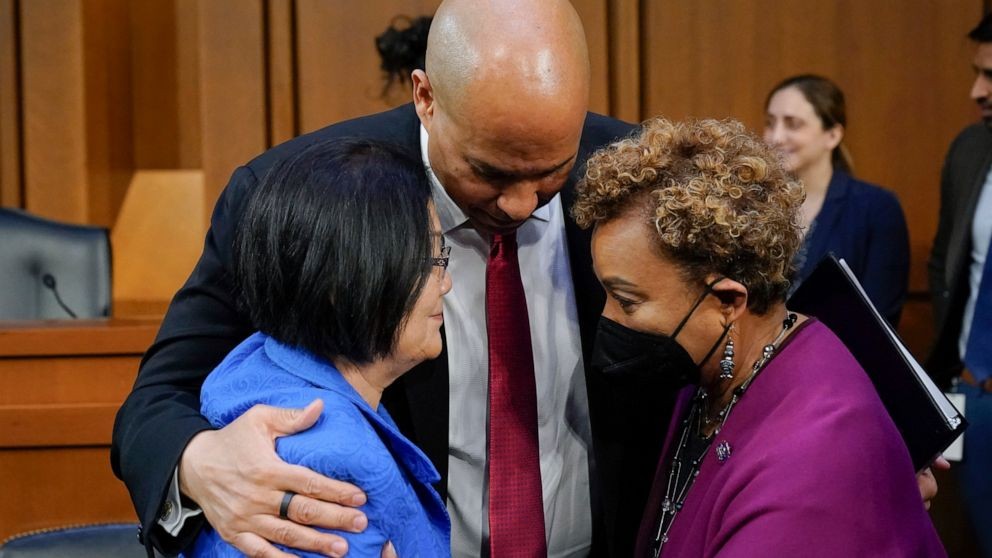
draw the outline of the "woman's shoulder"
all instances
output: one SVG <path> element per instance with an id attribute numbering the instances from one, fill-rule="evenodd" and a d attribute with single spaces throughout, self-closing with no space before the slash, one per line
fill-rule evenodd
<path id="1" fill-rule="evenodd" d="M 872 213 L 881 210 L 898 210 L 901 214 L 902 208 L 897 195 L 891 190 L 883 186 L 856 178 L 850 175 L 844 174 L 842 178 L 847 181 L 847 190 L 849 198 L 853 201 L 853 206 L 861 208 L 865 213 Z"/>
<path id="2" fill-rule="evenodd" d="M 836 452 L 837 448 L 844 448 L 843 455 L 850 456 L 855 460 L 892 452 L 908 454 L 898 432 L 868 375 L 840 339 L 822 322 L 813 320 L 806 323 L 798 338 L 788 345 L 772 362 L 765 386 L 758 391 L 759 405 L 769 410 L 761 436 L 781 454 L 794 454 L 801 460 L 817 458 L 837 460 L 843 457 Z"/>

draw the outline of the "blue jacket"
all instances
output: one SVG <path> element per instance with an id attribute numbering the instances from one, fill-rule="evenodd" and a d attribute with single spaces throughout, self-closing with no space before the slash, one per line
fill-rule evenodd
<path id="1" fill-rule="evenodd" d="M 880 187 L 858 180 L 839 170 L 834 170 L 824 203 L 814 222 L 796 261 L 798 272 L 794 288 L 810 275 L 820 261 L 832 251 L 837 257 L 845 259 L 879 311 L 892 325 L 897 325 L 908 287 L 909 261 L 909 242 L 907 226 L 900 203 L 894 194 Z"/>
<path id="2" fill-rule="evenodd" d="M 437 557 L 450 555 L 450 523 L 444 504 L 432 486 L 441 478 L 430 460 L 400 432 L 382 405 L 375 411 L 369 406 L 331 363 L 303 351 L 286 346 L 261 333 L 255 333 L 237 346 L 206 379 L 201 394 L 202 413 L 214 427 L 223 427 L 256 404 L 301 408 L 317 398 L 324 400 L 324 412 L 310 430 L 276 440 L 276 451 L 284 461 L 304 466 L 333 478 L 354 484 L 366 492 L 369 500 L 361 509 L 369 519 L 368 529 L 360 534 L 332 531 L 349 541 L 349 557 L 380 557 L 382 548 L 387 540 L 392 542 L 400 557 Z M 199 535 L 187 556 L 243 556 L 208 526 Z M 290 549 L 283 549 L 304 556 L 319 556 Z"/>

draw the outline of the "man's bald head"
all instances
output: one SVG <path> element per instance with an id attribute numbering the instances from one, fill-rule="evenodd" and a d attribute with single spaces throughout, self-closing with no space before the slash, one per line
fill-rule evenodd
<path id="1" fill-rule="evenodd" d="M 538 206 L 549 201 L 562 188 L 575 161 L 588 105 L 590 73 L 588 54 L 581 22 L 568 0 L 446 0 L 436 12 L 428 39 L 426 70 L 413 72 L 413 94 L 418 116 L 429 134 L 428 155 L 431 167 L 448 193 L 481 232 L 509 232 L 525 221 Z"/>
<path id="2" fill-rule="evenodd" d="M 434 90 L 436 100 L 447 109 L 457 112 L 464 101 L 476 101 L 490 107 L 495 97 L 532 100 L 536 106 L 553 100 L 559 103 L 566 100 L 587 105 L 590 72 L 587 46 L 581 20 L 568 0 L 446 0 L 437 10 L 431 27 L 426 54 L 426 71 Z"/>

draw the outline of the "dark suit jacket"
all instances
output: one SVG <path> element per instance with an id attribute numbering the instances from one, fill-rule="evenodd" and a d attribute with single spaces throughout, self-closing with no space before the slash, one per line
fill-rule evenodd
<path id="1" fill-rule="evenodd" d="M 246 316 L 237 310 L 229 279 L 232 241 L 247 193 L 270 167 L 311 143 L 333 137 L 355 136 L 387 141 L 404 146 L 419 159 L 419 121 L 411 104 L 393 110 L 333 125 L 274 147 L 235 171 L 215 208 L 203 253 L 190 278 L 174 298 L 156 340 L 144 358 L 133 390 L 120 410 L 115 423 L 111 458 L 115 474 L 127 484 L 142 525 L 141 537 L 147 546 L 173 553 L 192 538 L 186 532 L 180 541 L 167 537 L 156 521 L 178 458 L 192 435 L 211 427 L 199 413 L 199 389 L 208 373 L 253 329 Z M 594 544 L 598 554 L 605 554 L 606 543 L 617 543 L 617 556 L 629 554 L 660 447 L 674 394 L 652 394 L 652 403 L 644 413 L 653 420 L 644 423 L 627 411 L 613 412 L 631 406 L 624 396 L 612 392 L 595 377 L 588 377 L 595 469 L 592 473 L 593 489 Z M 383 402 L 405 434 L 426 452 L 443 477 L 438 490 L 445 498 L 448 460 L 448 374 L 446 353 L 411 370 L 384 393 Z M 565 221 L 584 357 L 588 363 L 595 329 L 605 296 L 592 271 L 589 241 L 591 232 L 580 230 L 570 218 Z M 576 166 L 562 190 L 564 208 L 569 208 L 574 196 L 574 187 L 591 152 L 632 131 L 632 125 L 590 113 L 584 125 Z M 644 393 L 643 385 L 634 393 Z"/>
<path id="2" fill-rule="evenodd" d="M 907 290 L 910 258 L 908 231 L 901 205 L 894 194 L 880 187 L 858 180 L 839 170 L 835 170 L 831 179 L 823 206 L 815 220 L 815 224 L 804 245 L 804 260 L 798 272 L 797 284 L 809 276 L 820 261 L 830 253 L 845 259 L 877 308 L 893 325 L 897 325 Z"/>
<path id="3" fill-rule="evenodd" d="M 971 231 L 978 198 L 992 163 L 992 132 L 983 124 L 974 124 L 962 131 L 951 144 L 942 169 L 940 217 L 929 262 L 929 280 L 932 297 L 936 338 L 927 361 L 927 370 L 941 384 L 946 385 L 962 368 L 958 345 L 964 308 L 969 296 L 968 271 L 971 261 Z"/>

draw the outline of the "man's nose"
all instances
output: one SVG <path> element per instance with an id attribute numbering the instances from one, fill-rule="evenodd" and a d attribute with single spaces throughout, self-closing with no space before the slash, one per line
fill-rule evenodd
<path id="1" fill-rule="evenodd" d="M 975 101 L 981 101 L 989 97 L 990 87 L 990 80 L 983 75 L 979 74 L 976 78 L 973 84 L 970 94 L 971 99 Z"/>
<path id="2" fill-rule="evenodd" d="M 522 182 L 506 190 L 501 194 L 497 201 L 497 207 L 506 215 L 508 219 L 515 221 L 522 221 L 528 218 L 536 210 L 538 203 L 537 187 L 534 183 L 526 182 Z"/>

